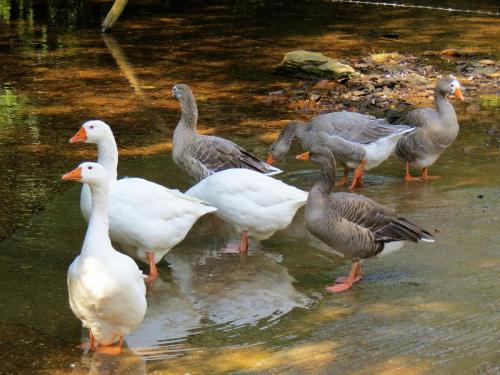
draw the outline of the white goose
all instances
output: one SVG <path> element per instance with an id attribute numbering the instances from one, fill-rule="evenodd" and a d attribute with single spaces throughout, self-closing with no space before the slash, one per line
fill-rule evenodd
<path id="1" fill-rule="evenodd" d="M 248 249 L 248 236 L 261 240 L 268 238 L 277 231 L 285 228 L 289 225 L 298 209 L 307 202 L 307 193 L 273 178 L 248 169 L 235 168 L 221 171 L 207 177 L 188 190 L 186 194 L 206 201 L 218 210 L 215 214 L 232 225 L 242 235 L 238 251 L 245 253 Z"/>
<path id="2" fill-rule="evenodd" d="M 146 310 L 147 304 L 145 296 L 146 290 L 144 282 L 144 276 L 135 263 L 131 258 L 115 250 L 112 246 L 108 233 L 108 204 L 109 180 L 105 169 L 97 163 L 82 163 L 79 167 L 64 175 L 61 179 L 78 181 L 90 185 L 92 204 L 92 208 L 87 230 L 80 255 L 73 261 L 69 268 L 67 280 L 70 306 L 75 315 L 82 321 L 84 327 L 89 329 L 91 351 L 96 343 L 96 351 L 110 354 L 120 354 L 123 338 L 138 326 L 143 320 Z M 109 346 L 117 342 L 118 346 Z"/>
<path id="3" fill-rule="evenodd" d="M 156 265 L 168 252 L 171 248 L 184 239 L 190 229 L 199 217 L 216 210 L 197 199 L 146 180 L 138 178 L 126 178 L 117 180 L 118 149 L 110 127 L 104 122 L 97 120 L 85 122 L 76 135 L 70 139 L 70 143 L 82 142 L 98 144 L 98 161 L 106 170 L 110 178 L 109 220 L 110 224 L 110 236 L 113 241 L 120 244 L 128 253 L 149 264 L 150 268 L 149 280 L 154 280 L 158 274 Z M 81 195 L 81 209 L 83 217 L 88 220 L 92 206 L 89 188 L 84 184 Z"/>

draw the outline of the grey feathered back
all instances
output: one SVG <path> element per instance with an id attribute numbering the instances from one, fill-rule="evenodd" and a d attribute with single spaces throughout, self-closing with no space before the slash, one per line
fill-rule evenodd
<path id="1" fill-rule="evenodd" d="M 282 159 L 289 150 L 294 136 L 299 139 L 302 149 L 306 151 L 317 145 L 326 145 L 341 162 L 360 162 L 364 157 L 366 152 L 363 146 L 392 135 L 396 135 L 403 131 L 408 131 L 409 127 L 404 125 L 392 125 L 384 119 L 378 119 L 372 116 L 351 112 L 343 111 L 322 114 L 314 118 L 307 124 L 294 120 L 284 127 L 278 138 L 270 147 L 270 151 L 274 158 L 278 160 Z"/>
<path id="2" fill-rule="evenodd" d="M 456 138 L 459 131 L 459 126 L 455 110 L 453 106 L 449 101 L 447 96 L 452 94 L 449 89 L 449 83 L 456 79 L 453 77 L 447 77 L 440 80 L 437 84 L 435 90 L 435 108 L 427 108 L 417 109 L 397 115 L 393 114 L 387 120 L 392 123 L 409 125 L 417 128 L 415 131 L 402 137 L 396 145 L 395 152 L 397 156 L 407 161 L 412 162 L 427 155 L 440 155 Z"/>

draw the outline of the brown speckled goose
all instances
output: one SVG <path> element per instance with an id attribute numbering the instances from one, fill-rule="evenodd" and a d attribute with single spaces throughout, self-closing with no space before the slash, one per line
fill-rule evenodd
<path id="1" fill-rule="evenodd" d="M 271 146 L 267 162 L 271 163 L 277 160 L 281 160 L 289 150 L 292 142 L 295 137 L 299 139 L 303 150 L 309 150 L 316 145 L 326 146 L 344 166 L 344 176 L 339 185 L 347 185 L 349 169 L 354 169 L 354 175 L 352 183 L 349 188 L 351 190 L 361 185 L 362 177 L 365 170 L 369 170 L 378 166 L 391 155 L 398 141 L 403 135 L 413 131 L 413 128 L 403 125 L 391 125 L 384 119 L 376 119 L 375 117 L 352 112 L 342 111 L 323 114 L 316 117 L 306 124 L 299 121 L 293 121 L 284 127 L 278 138 Z"/>
<path id="2" fill-rule="evenodd" d="M 395 150 L 396 155 L 400 158 L 406 161 L 406 171 L 404 179 L 407 181 L 437 179 L 440 176 L 428 176 L 428 169 L 451 144 L 457 136 L 459 131 L 459 126 L 454 108 L 448 99 L 448 95 L 453 95 L 459 99 L 464 100 L 458 80 L 452 76 L 441 79 L 436 85 L 434 96 L 435 94 L 436 109 L 426 108 L 413 110 L 401 116 L 394 116 L 388 119 L 391 123 L 404 124 L 416 127 L 416 131 L 406 135 L 398 141 Z M 416 168 L 422 168 L 422 174 L 420 178 L 410 176 L 410 165 Z"/>
<path id="3" fill-rule="evenodd" d="M 208 176 L 220 171 L 233 168 L 245 168 L 269 175 L 277 174 L 282 171 L 265 163 L 238 145 L 228 140 L 219 137 L 202 135 L 196 132 L 198 112 L 194 95 L 187 84 L 178 84 L 173 87 L 172 92 L 173 97 L 179 101 L 181 110 L 181 116 L 173 135 L 173 161 L 196 181 L 200 181 Z"/>
<path id="4" fill-rule="evenodd" d="M 346 277 L 338 278 L 335 285 L 325 288 L 330 292 L 340 292 L 348 289 L 362 277 L 360 259 L 376 256 L 381 253 L 385 254 L 400 249 L 406 241 L 416 242 L 420 240 L 433 242 L 431 234 L 405 219 L 394 215 L 389 209 L 366 197 L 351 193 L 332 193 L 336 177 L 336 167 L 334 155 L 326 147 L 314 147 L 311 152 L 296 156 L 300 161 L 309 159 L 321 165 L 321 180 L 314 185 L 309 194 L 305 211 L 305 223 L 309 231 L 330 247 L 336 253 L 348 259 L 352 259 L 353 263 L 350 274 Z"/>

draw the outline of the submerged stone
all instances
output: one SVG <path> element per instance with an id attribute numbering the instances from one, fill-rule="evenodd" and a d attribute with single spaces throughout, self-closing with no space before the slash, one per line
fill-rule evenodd
<path id="1" fill-rule="evenodd" d="M 348 65 L 340 62 L 339 60 L 328 57 L 318 52 L 313 52 L 300 50 L 286 53 L 281 63 L 276 68 L 276 72 L 280 74 L 290 75 L 302 77 L 312 77 L 331 78 L 335 79 L 342 78 L 347 78 L 360 75 L 355 69 Z"/>
<path id="2" fill-rule="evenodd" d="M 465 47 L 467 48 L 454 48 L 446 49 L 440 52 L 440 55 L 446 57 L 470 57 L 482 55 L 485 55 L 485 51 L 482 49 L 470 47 Z"/>

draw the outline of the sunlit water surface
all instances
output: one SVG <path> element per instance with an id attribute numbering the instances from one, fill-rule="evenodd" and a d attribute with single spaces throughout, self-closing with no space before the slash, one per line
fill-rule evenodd
<path id="1" fill-rule="evenodd" d="M 297 81 L 273 75 L 273 69 L 285 52 L 298 48 L 320 50 L 331 56 L 346 57 L 382 49 L 416 53 L 454 47 L 478 47 L 499 58 L 499 18 L 380 7 L 343 5 L 312 1 L 270 5 L 265 2 L 214 3 L 210 6 L 146 3 L 129 7 L 112 35 L 103 38 L 96 30 L 108 4 L 79 1 L 63 6 L 52 2 L 0 1 L 0 167 L 3 171 L 0 186 L 0 288 L 0 373 L 112 374 L 181 373 L 417 373 L 500 374 L 500 213 L 499 140 L 486 132 L 500 120 L 498 109 L 474 97 L 456 105 L 461 125 L 460 137 L 432 168 L 432 173 L 445 176 L 437 182 L 406 184 L 402 181 L 402 164 L 394 158 L 368 175 L 362 193 L 374 198 L 435 233 L 436 244 L 408 245 L 403 252 L 365 262 L 366 277 L 349 292 L 337 295 L 325 294 L 324 287 L 349 270 L 350 264 L 329 253 L 304 228 L 302 210 L 288 229 L 259 244 L 252 243 L 248 258 L 220 254 L 220 248 L 237 239 L 228 226 L 210 217 L 203 218 L 160 266 L 160 277 L 148 295 L 148 312 L 141 327 L 126 338 L 126 352 L 117 358 L 88 353 L 75 347 L 87 337 L 68 307 L 66 284 L 66 269 L 79 251 L 86 227 L 79 213 L 79 184 L 60 183 L 60 175 L 96 153 L 93 148 L 67 143 L 82 121 L 97 117 L 111 123 L 121 150 L 119 175 L 144 177 L 171 187 L 186 189 L 190 180 L 171 163 L 169 140 L 180 113 L 169 93 L 174 82 L 189 82 L 198 100 L 201 127 L 234 140 L 264 158 L 268 146 L 264 135 L 281 127 L 288 119 L 313 115 L 268 103 L 268 92 L 291 86 Z M 299 163 L 291 157 L 279 166 L 287 171 L 279 178 L 307 190 L 319 175 L 314 165 Z M 496 1 L 475 2 L 477 9 L 499 10 Z M 387 30 L 401 33 L 399 41 L 380 37 Z M 448 6 L 469 7 L 473 2 L 453 1 Z"/>

